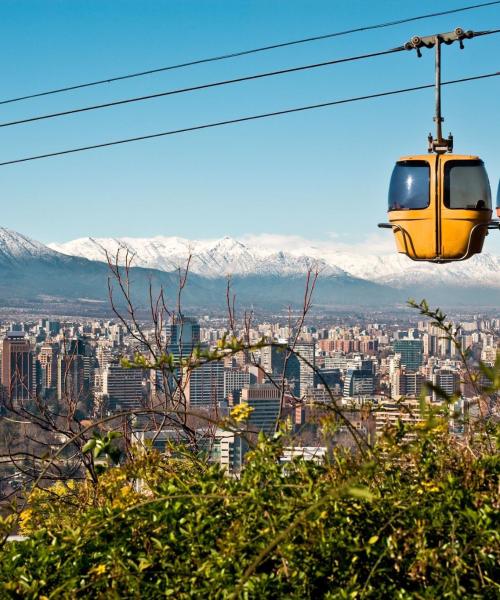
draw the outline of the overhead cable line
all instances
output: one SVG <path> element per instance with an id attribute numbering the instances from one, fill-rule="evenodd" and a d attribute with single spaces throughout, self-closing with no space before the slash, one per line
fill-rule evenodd
<path id="1" fill-rule="evenodd" d="M 229 85 L 287 74 L 320 68 L 392 54 L 410 49 L 408 45 L 403 45 L 391 49 L 316 63 L 267 72 L 204 84 L 171 90 L 94 105 L 41 115 L 0 123 L 0 128 L 13 126 L 75 114 L 108 108 L 169 96 Z M 500 29 L 473 32 L 473 36 L 477 37 L 492 34 L 499 33 Z"/>
<path id="2" fill-rule="evenodd" d="M 107 78 L 39 92 L 3 100 L 0 100 L 0 104 L 7 104 L 50 95 L 62 93 L 119 81 L 151 75 L 162 72 L 180 69 L 201 64 L 225 60 L 276 49 L 344 36 L 356 33 L 385 28 L 407 23 L 478 9 L 500 4 L 500 0 L 496 0 L 487 2 L 431 13 L 375 24 L 294 40 L 279 43 L 251 49 L 239 51 L 162 67 Z"/>
<path id="3" fill-rule="evenodd" d="M 386 55 L 406 50 L 405 46 L 400 46 L 392 49 L 317 63 L 283 69 L 246 76 L 183 88 L 147 95 L 119 100 L 101 104 L 72 109 L 64 111 L 35 116 L 23 119 L 8 122 L 0 123 L 0 128 L 18 125 L 27 123 L 85 112 L 154 99 L 167 96 L 191 92 L 259 79 L 309 70 L 355 61 Z"/>
<path id="4" fill-rule="evenodd" d="M 1 162 L 0 166 L 3 166 L 70 154 L 129 143 L 201 130 L 262 119 L 294 113 L 317 109 L 371 99 L 433 88 L 435 83 L 405 88 L 322 103 L 270 112 L 211 123 L 151 134 L 69 149 Z M 450 85 L 500 76 L 500 71 L 496 72 L 452 80 L 444 82 L 440 85 Z"/>

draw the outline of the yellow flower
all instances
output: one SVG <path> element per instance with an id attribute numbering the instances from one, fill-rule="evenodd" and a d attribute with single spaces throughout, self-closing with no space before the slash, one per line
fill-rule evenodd
<path id="1" fill-rule="evenodd" d="M 104 574 L 106 572 L 107 568 L 105 564 L 100 564 L 95 567 L 91 569 L 91 572 L 96 573 L 94 574 L 100 575 Z"/>
<path id="2" fill-rule="evenodd" d="M 21 512 L 20 519 L 20 526 L 21 532 L 25 533 L 29 531 L 30 527 L 30 522 L 32 518 L 33 513 L 32 509 L 28 508 Z"/>
<path id="3" fill-rule="evenodd" d="M 121 495 L 125 497 L 126 496 L 127 496 L 133 491 L 131 487 L 132 486 L 127 485 L 123 487 L 122 487 L 120 491 Z"/>
<path id="4" fill-rule="evenodd" d="M 422 487 L 428 492 L 438 492 L 441 490 L 440 489 L 434 482 L 430 481 L 423 481 L 422 483 Z"/>
<path id="5" fill-rule="evenodd" d="M 247 404 L 246 402 L 242 402 L 234 407 L 231 411 L 230 415 L 234 421 L 238 423 L 247 420 L 250 416 L 254 409 Z"/>

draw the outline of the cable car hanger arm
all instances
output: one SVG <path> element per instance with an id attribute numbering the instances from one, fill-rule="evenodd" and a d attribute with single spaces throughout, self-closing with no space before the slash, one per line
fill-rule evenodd
<path id="1" fill-rule="evenodd" d="M 493 30 L 476 32 L 458 27 L 450 32 L 434 34 L 429 36 L 413 36 L 404 46 L 406 50 L 416 50 L 418 58 L 422 57 L 421 48 L 435 48 L 435 113 L 434 120 L 436 124 L 436 136 L 435 140 L 430 132 L 428 138 L 428 152 L 440 154 L 453 151 L 453 135 L 450 133 L 447 139 L 443 139 L 442 128 L 442 124 L 445 120 L 442 116 L 441 103 L 441 44 L 451 45 L 458 40 L 460 49 L 464 49 L 464 40 L 489 34 L 496 33 L 500 30 Z"/>

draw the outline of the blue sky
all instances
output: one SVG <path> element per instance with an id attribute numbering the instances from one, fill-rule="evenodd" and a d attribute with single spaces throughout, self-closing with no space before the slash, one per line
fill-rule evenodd
<path id="1" fill-rule="evenodd" d="M 45 242 L 69 240 L 76 237 L 177 235 L 191 238 L 236 237 L 266 233 L 323 240 L 333 235 L 344 243 L 358 244 L 377 233 L 376 223 L 385 219 L 386 189 L 394 161 L 402 154 L 425 152 L 427 134 L 432 124 L 433 94 L 431 90 L 73 155 L 0 168 L 3 225 Z M 242 49 L 471 4 L 472 0 L 403 2 L 399 1 L 223 0 L 143 1 L 119 0 L 2 0 L 0 7 L 0 37 L 3 98 Z M 231 118 L 431 82 L 433 78 L 433 52 L 428 50 L 420 60 L 410 52 L 100 111 L 1 130 L 0 160 Z M 500 5 L 474 11 L 318 42 L 0 107 L 3 121 L 233 77 L 390 48 L 404 43 L 411 35 L 448 31 L 458 26 L 480 30 L 500 26 Z M 500 78 L 445 88 L 443 99 L 445 131 L 454 131 L 456 152 L 479 154 L 485 160 L 493 187 L 497 187 L 500 174 L 499 116 Z M 499 70 L 500 35 L 471 40 L 462 52 L 456 45 L 444 48 L 444 80 Z M 486 249 L 500 253 L 500 235 L 490 235 Z"/>

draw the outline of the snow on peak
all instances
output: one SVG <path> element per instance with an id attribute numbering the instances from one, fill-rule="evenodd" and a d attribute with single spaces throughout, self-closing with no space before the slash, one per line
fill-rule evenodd
<path id="1" fill-rule="evenodd" d="M 185 265 L 188 257 L 191 256 L 190 269 L 195 273 L 208 277 L 218 277 L 228 275 L 301 275 L 311 268 L 318 268 L 324 276 L 347 275 L 379 283 L 400 287 L 414 283 L 433 286 L 444 284 L 471 286 L 477 285 L 500 288 L 500 257 L 486 254 L 478 255 L 468 261 L 441 265 L 414 262 L 402 255 L 382 253 L 378 254 L 341 251 L 335 245 L 324 242 L 313 244 L 298 240 L 284 249 L 270 243 L 266 244 L 266 239 L 256 239 L 243 242 L 228 236 L 213 240 L 189 240 L 184 238 L 158 236 L 151 238 L 82 238 L 60 244 L 48 244 L 54 250 L 65 254 L 80 256 L 93 260 L 106 260 L 106 252 L 114 256 L 120 248 L 127 248 L 134 256 L 133 265 L 170 271 Z"/>
<path id="2" fill-rule="evenodd" d="M 59 244 L 53 243 L 48 245 L 52 249 L 65 254 L 85 257 L 91 260 L 106 260 L 106 252 L 113 256 L 121 249 L 128 249 L 134 256 L 133 265 L 170 271 L 186 265 L 187 259 L 191 256 L 190 270 L 195 273 L 208 277 L 218 277 L 230 274 L 235 275 L 265 274 L 272 275 L 288 275 L 303 274 L 309 268 L 319 267 L 325 273 L 338 275 L 344 272 L 339 268 L 328 264 L 320 258 L 269 249 L 253 247 L 228 236 L 218 240 L 189 240 L 182 238 L 157 236 L 153 238 L 82 238 Z"/>
<path id="3" fill-rule="evenodd" d="M 6 228 L 0 227 L 0 256 L 4 259 L 18 259 L 48 257 L 55 257 L 58 253 L 39 242 L 12 230 Z"/>

